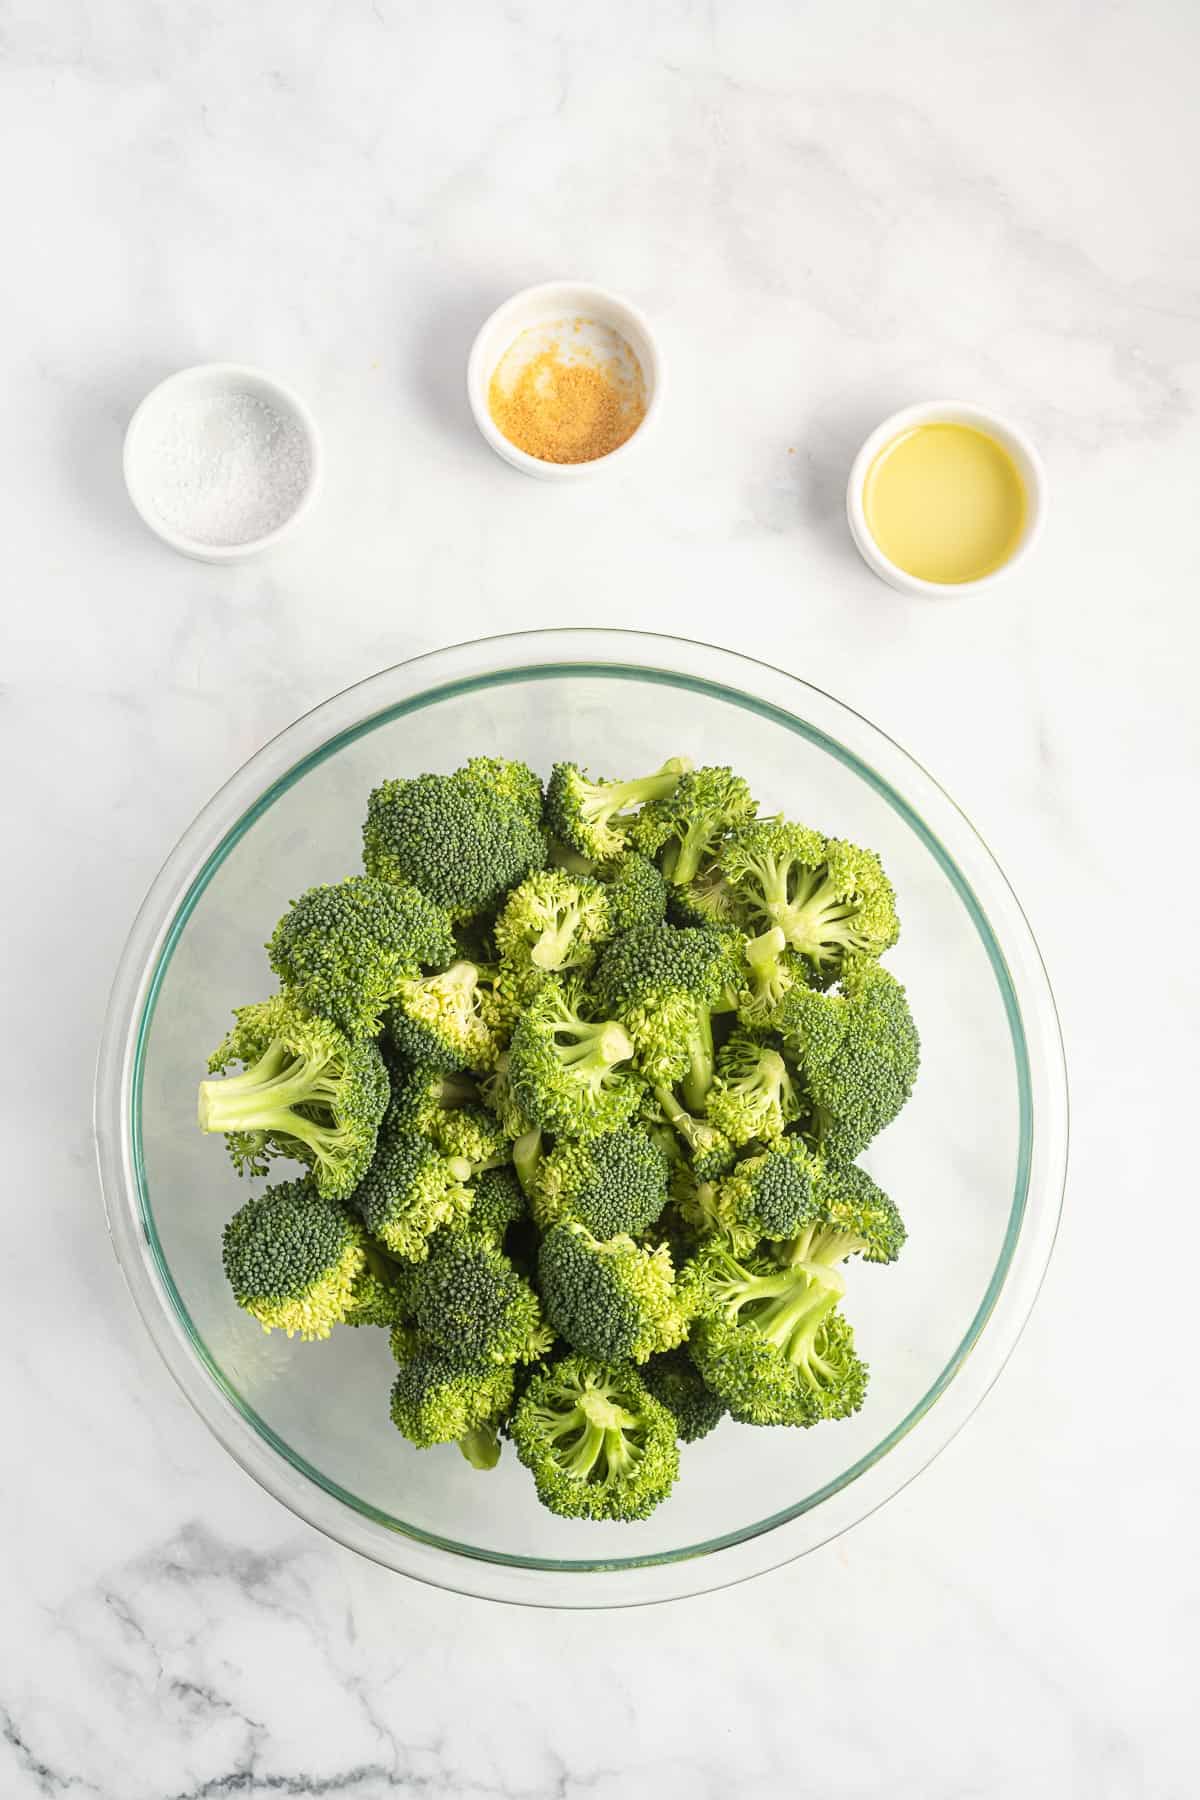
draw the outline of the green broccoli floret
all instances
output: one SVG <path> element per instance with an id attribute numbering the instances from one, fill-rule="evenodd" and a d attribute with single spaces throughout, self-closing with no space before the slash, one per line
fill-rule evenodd
<path id="1" fill-rule="evenodd" d="M 687 1334 L 690 1302 L 686 1290 L 676 1284 L 674 1268 L 667 1248 L 646 1249 L 624 1234 L 600 1243 L 581 1224 L 563 1223 L 552 1226 L 542 1238 L 538 1263 L 538 1285 L 549 1324 L 576 1350 L 601 1362 L 644 1361 L 652 1354 L 678 1345 Z"/>
<path id="2" fill-rule="evenodd" d="M 544 802 L 543 785 L 539 776 L 526 764 L 521 761 L 496 757 L 477 756 L 468 759 L 463 772 L 465 776 L 517 807 L 536 825 L 540 825 Z"/>
<path id="3" fill-rule="evenodd" d="M 782 1136 L 787 1126 L 800 1118 L 800 1097 L 781 1053 L 742 1030 L 735 1031 L 717 1054 L 715 1078 L 706 1100 L 706 1113 L 711 1122 L 739 1148 L 755 1140 L 770 1142 Z"/>
<path id="4" fill-rule="evenodd" d="M 709 1120 L 696 1118 L 683 1107 L 669 1087 L 661 1084 L 654 1089 L 655 1099 L 664 1117 L 687 1149 L 693 1174 L 700 1180 L 714 1180 L 732 1167 L 736 1158 L 735 1147 L 724 1133 Z"/>
<path id="5" fill-rule="evenodd" d="M 592 878 L 569 875 L 558 869 L 537 870 L 511 892 L 495 924 L 495 943 L 501 958 L 516 978 L 518 994 L 532 994 L 546 974 L 589 968 L 600 944 L 611 934 L 612 918 L 607 889 Z"/>
<path id="6" fill-rule="evenodd" d="M 512 1167 L 504 1166 L 487 1169 L 472 1183 L 469 1219 L 469 1229 L 473 1236 L 487 1239 L 500 1247 L 510 1226 L 527 1217 L 529 1209 L 525 1194 Z"/>
<path id="7" fill-rule="evenodd" d="M 546 843 L 528 800 L 518 799 L 464 769 L 448 776 L 425 774 L 412 779 L 388 780 L 371 793 L 364 830 L 364 863 L 367 873 L 382 880 L 415 885 L 458 921 L 498 906 L 507 891 L 546 861 Z"/>
<path id="8" fill-rule="evenodd" d="M 692 1328 L 688 1348 L 706 1385 L 723 1400 L 736 1420 L 749 1424 L 809 1426 L 823 1419 L 845 1417 L 858 1410 L 865 1397 L 867 1370 L 854 1352 L 853 1331 L 836 1309 L 845 1287 L 834 1257 L 827 1261 L 817 1255 L 784 1266 L 772 1256 L 751 1254 L 740 1259 L 726 1243 L 716 1239 L 704 1248 L 694 1267 L 701 1294 L 701 1315 Z"/>
<path id="9" fill-rule="evenodd" d="M 814 1213 L 797 1232 L 786 1247 L 789 1261 L 803 1260 L 816 1256 L 825 1261 L 840 1260 L 859 1253 L 866 1262 L 887 1263 L 895 1261 L 906 1239 L 906 1228 L 895 1204 L 864 1170 L 852 1164 L 833 1164 L 820 1169 L 816 1184 Z"/>
<path id="10" fill-rule="evenodd" d="M 365 877 L 353 877 L 335 885 L 313 887 L 298 899 L 279 922 L 267 948 L 272 969 L 308 1012 L 328 1018 L 349 1036 L 377 1036 L 381 1015 L 403 978 L 417 976 L 422 966 L 440 968 L 455 958 L 454 940 L 447 915 L 414 886 L 399 886 Z"/>
<path id="11" fill-rule="evenodd" d="M 502 1042 L 489 988 L 478 965 L 464 959 L 439 974 L 403 979 L 398 985 L 395 1001 L 386 1017 L 388 1035 L 395 1048 L 415 1064 L 451 1071 L 490 1069 L 501 1050 Z"/>
<path id="12" fill-rule="evenodd" d="M 509 1053 L 506 1049 L 497 1056 L 494 1066 L 479 1084 L 480 1098 L 498 1120 L 507 1138 L 512 1141 L 520 1138 L 531 1130 L 531 1122 L 517 1101 L 512 1089 L 509 1067 Z"/>
<path id="13" fill-rule="evenodd" d="M 716 862 L 703 867 L 692 881 L 684 886 L 670 886 L 667 915 L 672 923 L 683 926 L 744 929 L 745 917 L 736 892 Z"/>
<path id="14" fill-rule="evenodd" d="M 778 925 L 790 946 L 826 980 L 835 979 L 850 959 L 860 956 L 877 957 L 895 943 L 899 929 L 893 889 L 876 854 L 840 840 L 828 839 L 806 827 L 777 819 L 751 824 L 722 848 L 720 864 L 751 919 L 762 931 Z"/>
<path id="15" fill-rule="evenodd" d="M 769 1028 L 788 991 L 798 984 L 807 986 L 820 985 L 815 976 L 810 980 L 810 965 L 788 946 L 784 933 L 778 926 L 742 941 L 742 975 L 737 997 L 739 1020 L 752 1029 Z"/>
<path id="16" fill-rule="evenodd" d="M 416 1262 L 428 1256 L 430 1236 L 440 1227 L 465 1220 L 471 1203 L 469 1162 L 444 1156 L 428 1138 L 416 1132 L 390 1126 L 380 1133 L 376 1155 L 351 1201 L 369 1234 L 395 1256 Z"/>
<path id="17" fill-rule="evenodd" d="M 782 1241 L 793 1238 L 813 1215 L 822 1165 L 799 1138 L 786 1138 L 759 1154 L 743 1159 L 719 1185 L 713 1208 L 717 1231 L 723 1231 L 737 1251 L 749 1251 L 760 1240 Z"/>
<path id="18" fill-rule="evenodd" d="M 199 1083 L 198 1120 L 203 1132 L 224 1133 L 231 1157 L 240 1173 L 264 1174 L 271 1158 L 284 1155 L 309 1165 L 318 1191 L 329 1198 L 343 1198 L 353 1191 L 373 1157 L 379 1125 L 389 1100 L 388 1073 L 375 1043 L 368 1039 L 351 1040 L 329 1021 L 311 1015 L 286 992 L 235 1010 L 235 1025 L 209 1061 L 213 1074 L 239 1061 L 242 1073 Z"/>
<path id="19" fill-rule="evenodd" d="M 619 1127 L 628 1120 L 641 1098 L 641 1086 L 627 1067 L 634 1054 L 634 1044 L 619 1022 L 589 1016 L 583 994 L 576 984 L 564 985 L 550 976 L 515 1026 L 509 1048 L 508 1076 L 512 1095 L 519 1108 L 536 1126 L 568 1136 L 584 1137 Z"/>
<path id="20" fill-rule="evenodd" d="M 727 934 L 713 930 L 664 925 L 640 927 L 613 940 L 600 955 L 590 984 L 599 1005 L 621 1021 L 634 1041 L 638 1069 L 653 1085 L 683 1083 L 684 1099 L 693 1110 L 701 1109 L 712 1075 L 713 1061 L 711 1011 L 727 1006 L 738 977 Z"/>
<path id="21" fill-rule="evenodd" d="M 424 1064 L 411 1064 L 384 1040 L 383 1053 L 389 1072 L 391 1096 L 383 1127 L 412 1130 L 432 1137 L 449 1112 L 477 1104 L 481 1096 L 480 1085 L 473 1076 L 462 1071 L 450 1071 Z"/>
<path id="22" fill-rule="evenodd" d="M 629 825 L 624 816 L 639 806 L 671 795 L 689 764 L 685 759 L 672 759 L 653 775 L 625 782 L 592 780 L 574 763 L 554 764 L 547 790 L 545 813 L 546 826 L 555 839 L 596 864 L 620 856 L 629 846 Z"/>
<path id="23" fill-rule="evenodd" d="M 669 1167 L 666 1155 L 647 1133 L 630 1126 L 583 1141 L 561 1139 L 541 1161 L 534 1180 L 530 1206 L 536 1223 L 544 1229 L 560 1221 L 577 1221 L 598 1239 L 605 1240 L 621 1234 L 637 1236 L 655 1222 L 666 1205 Z"/>
<path id="24" fill-rule="evenodd" d="M 479 1433 L 494 1435 L 495 1421 L 503 1417 L 513 1400 L 514 1378 L 512 1366 L 492 1363 L 471 1367 L 454 1364 L 421 1343 L 405 1328 L 393 1333 L 393 1351 L 399 1367 L 391 1392 L 391 1417 L 398 1430 L 418 1448 L 457 1441 L 477 1468 L 494 1466 L 495 1458 L 479 1460 Z"/>
<path id="25" fill-rule="evenodd" d="M 672 794 L 644 805 L 631 831 L 635 846 L 649 856 L 660 855 L 662 871 L 669 882 L 684 889 L 693 882 L 729 833 L 749 824 L 758 808 L 746 782 L 726 767 L 703 767 L 684 772 Z"/>
<path id="26" fill-rule="evenodd" d="M 395 1264 L 374 1242 L 364 1239 L 365 1266 L 355 1279 L 350 1299 L 342 1323 L 351 1326 L 370 1326 L 391 1328 L 403 1322 L 405 1313 L 400 1272 Z"/>
<path id="27" fill-rule="evenodd" d="M 535 1291 L 491 1240 L 468 1231 L 441 1232 L 430 1242 L 427 1261 L 406 1271 L 404 1294 L 409 1317 L 424 1341 L 440 1355 L 461 1366 L 532 1361 L 546 1354 L 552 1342 Z"/>
<path id="28" fill-rule="evenodd" d="M 650 1392 L 674 1416 L 678 1440 L 688 1443 L 699 1441 L 716 1427 L 726 1410 L 724 1402 L 706 1387 L 685 1346 L 651 1357 L 641 1370 L 643 1381 Z"/>
<path id="29" fill-rule="evenodd" d="M 322 1196 L 308 1178 L 277 1184 L 245 1203 L 226 1225 L 223 1240 L 223 1266 L 238 1305 L 255 1317 L 267 1333 L 276 1328 L 309 1340 L 324 1338 L 345 1316 L 365 1264 L 362 1230 L 341 1205 Z"/>
<path id="30" fill-rule="evenodd" d="M 644 1520 L 669 1493 L 679 1469 L 675 1417 L 649 1392 L 633 1367 L 604 1367 L 579 1356 L 567 1356 L 535 1374 L 516 1406 L 509 1429 L 520 1460 L 532 1473 L 539 1499 L 550 1511 L 567 1518 Z"/>
<path id="31" fill-rule="evenodd" d="M 811 1132 L 831 1161 L 850 1162 L 900 1111 L 912 1092 L 919 1065 L 920 1042 L 903 987 L 881 965 L 862 961 L 845 969 L 838 993 L 822 994 L 797 987 L 786 997 L 775 1022 L 788 1051 L 797 1059 L 813 1110 Z"/>
<path id="32" fill-rule="evenodd" d="M 661 924 L 666 916 L 668 886 L 659 869 L 649 858 L 636 851 L 631 850 L 598 869 L 609 903 L 613 934 L 630 930 L 639 926 Z"/>

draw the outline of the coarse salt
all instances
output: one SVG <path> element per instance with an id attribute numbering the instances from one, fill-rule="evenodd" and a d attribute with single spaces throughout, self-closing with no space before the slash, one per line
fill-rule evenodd
<path id="1" fill-rule="evenodd" d="M 234 391 L 182 397 L 153 416 L 139 451 L 148 472 L 147 500 L 165 526 L 202 544 L 232 547 L 262 538 L 282 526 L 300 506 L 312 478 L 310 447 L 298 422 L 251 393 Z"/>

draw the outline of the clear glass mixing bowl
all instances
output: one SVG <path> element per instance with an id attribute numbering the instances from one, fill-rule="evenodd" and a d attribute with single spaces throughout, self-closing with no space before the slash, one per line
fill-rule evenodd
<path id="1" fill-rule="evenodd" d="M 1053 1247 L 1066 1165 L 1067 1103 L 1061 1040 L 1048 981 L 1021 908 L 979 836 L 934 780 L 875 727 L 824 693 L 780 671 L 708 646 L 643 634 L 566 629 L 472 642 L 387 670 L 323 704 L 265 747 L 211 801 L 170 856 L 135 921 L 114 986 L 97 1075 L 96 1136 L 110 1235 L 136 1305 L 173 1375 L 222 1445 L 271 1493 L 323 1532 L 398 1572 L 481 1596 L 549 1605 L 628 1605 L 705 1591 L 784 1564 L 856 1522 L 901 1488 L 957 1431 L 999 1372 L 1028 1315 Z M 648 1521 L 624 1526 L 561 1520 L 544 1511 L 510 1449 L 494 1472 L 475 1472 L 453 1446 L 416 1451 L 388 1423 L 390 1361 L 384 1332 L 346 1330 L 317 1345 L 267 1335 L 233 1305 L 220 1268 L 220 1227 L 245 1194 L 219 1145 L 194 1129 L 196 1081 L 234 1006 L 271 989 L 262 943 L 293 895 L 356 869 L 366 794 L 382 777 L 453 768 L 473 752 L 522 757 L 543 771 L 562 757 L 611 773 L 652 768 L 674 753 L 735 765 L 762 803 L 878 849 L 897 887 L 904 931 L 889 963 L 907 984 L 923 1038 L 923 1071 L 913 1102 L 863 1159 L 904 1210 L 910 1239 L 895 1268 L 853 1267 L 846 1307 L 873 1375 L 865 1408 L 852 1420 L 805 1431 L 723 1426 L 685 1454 L 676 1492 Z"/>

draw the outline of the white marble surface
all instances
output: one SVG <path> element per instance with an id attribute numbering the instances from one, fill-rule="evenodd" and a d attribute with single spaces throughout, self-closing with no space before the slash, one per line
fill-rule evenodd
<path id="1" fill-rule="evenodd" d="M 1198 990 L 1194 928 L 1200 336 L 1200 18 L 1188 4 L 737 4 L 613 6 L 185 3 L 0 4 L 0 296 L 4 987 L 3 1432 L 0 1436 L 0 1794 L 134 1800 L 271 1794 L 583 1800 L 897 1794 L 917 1800 L 1180 1800 L 1196 1791 L 1195 1171 L 1171 1121 L 1193 1105 Z M 204 1432 L 143 1340 L 106 1244 L 91 1156 L 88 1096 L 105 991 L 130 917 L 166 848 L 232 768 L 306 706 L 376 667 L 453 638 L 558 621 L 653 626 L 764 652 L 865 710 L 939 774 L 984 830 L 1027 905 L 1057 983 L 1077 1108 L 1069 1210 L 1041 1304 L 1003 1380 L 966 1431 L 921 1480 L 842 1542 L 749 1587 L 637 1615 L 555 1615 L 494 1608 L 390 1578 L 321 1539 L 262 1495 Z M 845 467 L 863 431 L 897 403 L 946 391 L 1022 416 L 1048 459 L 1053 503 L 1042 550 L 1021 580 L 969 605 L 902 601 L 858 564 L 840 514 Z M 661 437 L 627 473 L 562 492 L 521 480 L 481 447 L 463 402 L 464 349 L 483 312 L 513 287 L 562 273 L 602 281 L 638 299 L 662 329 L 674 375 Z M 329 484 L 320 515 L 293 548 L 235 571 L 187 565 L 149 538 L 123 499 L 119 437 L 140 393 L 169 369 L 212 356 L 259 361 L 305 391 L 328 431 Z"/>

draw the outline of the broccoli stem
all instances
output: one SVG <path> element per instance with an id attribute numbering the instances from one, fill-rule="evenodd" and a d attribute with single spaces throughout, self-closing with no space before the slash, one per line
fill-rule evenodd
<path id="1" fill-rule="evenodd" d="M 495 1422 L 489 1421 L 474 1427 L 457 1440 L 461 1453 L 472 1467 L 479 1470 L 489 1470 L 495 1467 L 500 1459 L 501 1447 Z"/>
<path id="2" fill-rule="evenodd" d="M 549 857 L 551 864 L 560 868 L 569 874 L 595 876 L 597 865 L 592 861 L 557 839 L 551 839 L 549 846 Z"/>
<path id="3" fill-rule="evenodd" d="M 689 1067 L 681 1083 L 682 1099 L 691 1113 L 699 1113 L 703 1108 L 714 1077 L 714 1047 L 710 1012 L 708 1006 L 698 1008 L 695 1026 L 688 1040 Z"/>
<path id="4" fill-rule="evenodd" d="M 527 1198 L 531 1193 L 542 1157 L 542 1133 L 540 1128 L 533 1128 L 517 1138 L 512 1147 L 512 1158 L 517 1177 Z"/>
<path id="5" fill-rule="evenodd" d="M 709 1148 L 719 1135 L 714 1127 L 703 1121 L 695 1119 L 680 1104 L 670 1087 L 658 1084 L 653 1091 L 670 1124 L 693 1152 Z"/>
<path id="6" fill-rule="evenodd" d="M 530 952 L 531 960 L 536 967 L 546 971 L 556 971 L 568 965 L 579 923 L 580 911 L 578 905 L 573 905 L 561 911 L 557 924 L 547 926 Z"/>
<path id="7" fill-rule="evenodd" d="M 301 1126 L 312 1123 L 293 1113 L 295 1107 L 335 1102 L 339 1084 L 325 1074 L 326 1063 L 313 1064 L 310 1059 L 289 1054 L 280 1044 L 274 1042 L 252 1068 L 232 1077 L 207 1078 L 198 1085 L 198 1120 L 201 1130 L 211 1133 L 256 1130 L 282 1130 L 303 1139 Z"/>
<path id="8" fill-rule="evenodd" d="M 663 855 L 662 872 L 667 880 L 677 886 L 688 886 L 696 877 L 708 851 L 712 837 L 712 820 L 703 815 L 690 823 L 681 839 L 672 840 Z"/>

